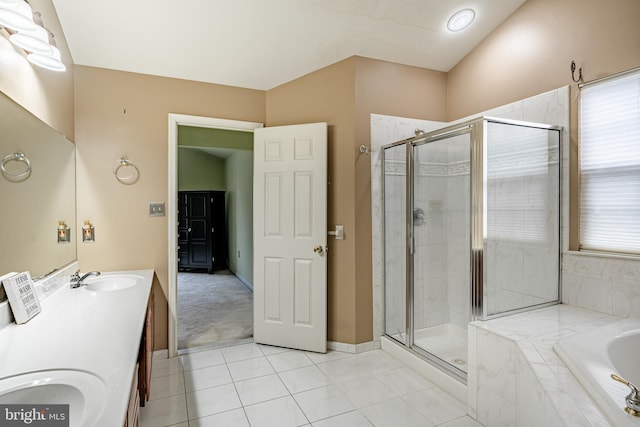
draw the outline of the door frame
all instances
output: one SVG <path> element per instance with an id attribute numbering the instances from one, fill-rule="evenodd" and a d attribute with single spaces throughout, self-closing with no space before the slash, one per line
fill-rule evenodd
<path id="1" fill-rule="evenodd" d="M 168 232 L 168 352 L 169 357 L 175 357 L 178 351 L 177 316 L 177 223 L 178 155 L 178 126 L 187 126 L 229 130 L 253 133 L 254 129 L 263 127 L 264 123 L 233 120 L 199 116 L 168 113 L 168 196 L 167 200 Z"/>

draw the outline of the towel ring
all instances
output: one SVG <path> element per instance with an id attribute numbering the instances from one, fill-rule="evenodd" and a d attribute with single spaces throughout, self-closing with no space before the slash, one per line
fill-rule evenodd
<path id="1" fill-rule="evenodd" d="M 127 185 L 131 185 L 135 183 L 139 178 L 139 171 L 136 165 L 127 158 L 126 157 L 122 157 L 115 163 L 113 169 L 113 173 L 116 179 L 121 183 Z M 122 175 L 121 168 L 131 168 L 131 173 L 128 175 Z"/>
<path id="2" fill-rule="evenodd" d="M 0 169 L 3 175 L 7 179 L 12 181 L 19 182 L 26 180 L 30 176 L 31 172 L 31 164 L 29 160 L 24 153 L 20 152 L 16 152 L 4 156 L 0 164 Z M 16 173 L 12 173 L 7 170 L 6 167 L 7 164 L 12 161 L 24 163 L 26 167 L 24 171 Z"/>

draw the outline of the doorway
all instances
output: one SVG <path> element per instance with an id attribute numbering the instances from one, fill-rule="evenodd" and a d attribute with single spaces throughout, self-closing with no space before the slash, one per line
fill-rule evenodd
<path id="1" fill-rule="evenodd" d="M 258 123 L 173 114 L 169 114 L 169 189 L 168 206 L 169 240 L 168 260 L 169 266 L 169 357 L 175 356 L 179 349 L 208 344 L 214 341 L 227 341 L 233 337 L 242 338 L 252 323 L 252 309 L 248 315 L 240 314 L 241 318 L 233 317 L 246 311 L 246 298 L 240 298 L 240 304 L 231 303 L 250 290 L 252 282 L 251 233 L 244 224 L 252 219 L 251 192 L 246 193 L 246 170 L 251 168 L 252 149 L 248 150 L 239 142 L 243 138 L 233 138 L 233 134 L 252 138 L 253 129 L 264 126 Z M 225 165 L 224 189 L 212 188 L 207 190 L 225 191 L 226 227 L 228 231 L 226 269 L 213 268 L 202 271 L 179 268 L 178 253 L 180 228 L 178 214 L 178 191 L 186 189 L 180 186 L 190 179 L 197 178 L 197 173 L 189 178 L 181 177 L 179 151 L 189 149 L 187 156 L 197 154 L 202 159 L 213 158 Z M 225 143 L 213 147 L 207 146 L 205 134 L 211 132 L 226 133 Z M 192 338 L 179 344 L 179 337 L 186 331 L 179 331 L 183 323 L 190 331 Z M 187 324 L 189 317 L 193 320 L 214 313 L 215 317 L 208 316 L 210 322 Z M 178 142 L 188 129 L 192 134 L 188 143 Z M 194 304 L 181 307 L 179 300 L 181 295 L 183 303 L 189 300 Z M 244 185 L 245 189 L 242 198 L 239 191 Z M 210 182 L 199 186 L 217 186 Z M 182 292 L 181 284 L 185 285 L 186 292 Z M 187 186 L 193 187 L 194 182 L 189 182 Z M 225 293 L 216 293 L 221 288 Z"/>

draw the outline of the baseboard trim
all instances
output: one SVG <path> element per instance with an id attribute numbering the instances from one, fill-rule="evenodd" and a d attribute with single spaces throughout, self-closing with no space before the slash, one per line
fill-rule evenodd
<path id="1" fill-rule="evenodd" d="M 372 341 L 364 343 L 356 344 L 351 344 L 331 341 L 327 341 L 327 348 L 330 350 L 356 354 L 370 351 L 375 350 L 380 348 L 380 342 Z"/>
<path id="2" fill-rule="evenodd" d="M 240 282 L 252 292 L 253 292 L 253 285 L 246 279 L 240 275 L 234 272 L 233 272 L 237 279 L 241 281 Z"/>
<path id="3" fill-rule="evenodd" d="M 159 350 L 153 351 L 152 359 L 154 360 L 161 359 L 167 359 L 169 356 L 168 349 L 161 349 L 163 350 Z"/>

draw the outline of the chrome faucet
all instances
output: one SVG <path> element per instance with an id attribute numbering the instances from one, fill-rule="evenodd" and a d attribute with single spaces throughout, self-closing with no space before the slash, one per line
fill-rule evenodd
<path id="1" fill-rule="evenodd" d="M 82 282 L 88 277 L 93 275 L 94 276 L 99 276 L 101 273 L 98 271 L 92 271 L 80 276 L 79 271 L 76 271 L 71 277 L 70 283 L 70 287 L 73 288 L 77 288 L 85 284 Z"/>
<path id="2" fill-rule="evenodd" d="M 631 389 L 631 393 L 625 398 L 626 405 L 625 412 L 636 417 L 640 417 L 640 392 L 636 386 L 625 379 L 622 378 L 615 374 L 611 374 L 611 378 L 626 385 Z"/>

